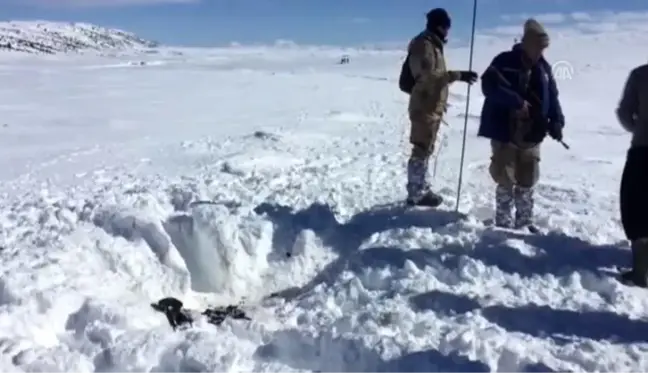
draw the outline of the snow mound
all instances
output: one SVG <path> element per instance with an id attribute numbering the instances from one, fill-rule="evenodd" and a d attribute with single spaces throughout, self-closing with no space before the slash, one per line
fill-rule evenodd
<path id="1" fill-rule="evenodd" d="M 11 21 L 7 22 L 0 22 L 0 49 L 19 52 L 52 54 L 84 51 L 89 50 L 100 51 L 126 49 L 143 49 L 154 48 L 158 46 L 157 42 L 142 39 L 134 34 L 117 29 L 111 29 L 85 23 L 67 23 L 44 21 Z"/>

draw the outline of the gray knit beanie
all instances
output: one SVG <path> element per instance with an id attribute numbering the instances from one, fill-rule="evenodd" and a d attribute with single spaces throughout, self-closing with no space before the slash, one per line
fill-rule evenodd
<path id="1" fill-rule="evenodd" d="M 550 40 L 548 35 L 544 27 L 536 20 L 530 17 L 524 24 L 524 30 L 522 39 L 522 43 L 531 43 L 538 46 L 545 48 L 549 45 Z"/>

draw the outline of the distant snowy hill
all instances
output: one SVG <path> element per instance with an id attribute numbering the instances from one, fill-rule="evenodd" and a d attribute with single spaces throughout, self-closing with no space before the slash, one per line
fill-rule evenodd
<path id="1" fill-rule="evenodd" d="M 66 23 L 42 21 L 11 21 L 7 22 L 0 22 L 0 50 L 7 50 L 32 53 L 42 53 L 49 54 L 75 52 L 90 50 L 101 51 L 113 49 L 129 49 L 150 48 L 158 46 L 157 42 L 142 39 L 131 33 L 116 29 L 105 28 L 85 23 Z"/>

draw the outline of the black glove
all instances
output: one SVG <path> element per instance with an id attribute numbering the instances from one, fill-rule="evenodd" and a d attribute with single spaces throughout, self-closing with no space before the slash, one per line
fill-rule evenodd
<path id="1" fill-rule="evenodd" d="M 469 84 L 472 84 L 476 82 L 478 78 L 478 74 L 476 72 L 472 71 L 459 71 L 460 76 L 459 79 L 460 81 L 465 82 Z"/>
<path id="2" fill-rule="evenodd" d="M 562 125 L 558 123 L 551 123 L 553 124 L 549 126 L 548 133 L 550 137 L 557 141 L 562 141 L 563 137 L 562 129 Z"/>

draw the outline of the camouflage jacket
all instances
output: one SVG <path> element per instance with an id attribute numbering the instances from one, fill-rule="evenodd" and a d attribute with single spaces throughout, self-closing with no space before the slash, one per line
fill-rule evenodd
<path id="1" fill-rule="evenodd" d="M 416 81 L 410 96 L 409 107 L 410 113 L 415 112 L 431 115 L 435 114 L 441 117 L 446 110 L 449 91 L 449 84 L 459 79 L 460 75 L 457 71 L 448 71 L 443 50 L 443 42 L 435 35 L 427 31 L 424 31 L 412 39 L 408 47 L 409 56 L 409 66 Z"/>

